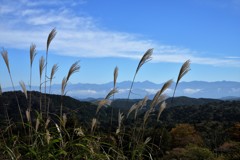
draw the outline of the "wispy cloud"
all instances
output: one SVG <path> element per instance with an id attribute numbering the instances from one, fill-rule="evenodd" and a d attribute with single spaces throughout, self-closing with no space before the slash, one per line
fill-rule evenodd
<path id="1" fill-rule="evenodd" d="M 189 94 L 194 94 L 199 92 L 203 90 L 201 89 L 197 89 L 187 88 L 183 90 L 184 93 Z"/>
<path id="2" fill-rule="evenodd" d="M 0 16 L 1 20 L 0 25 L 0 36 L 5 38 L 0 39 L 1 47 L 9 48 L 24 49 L 28 48 L 32 42 L 36 43 L 38 50 L 45 50 L 46 38 L 49 32 L 53 27 L 57 28 L 58 33 L 51 47 L 55 54 L 79 57 L 121 57 L 126 58 L 139 59 L 146 50 L 150 48 L 155 48 L 153 62 L 162 62 L 181 63 L 188 59 L 191 59 L 192 63 L 220 66 L 231 66 L 240 67 L 240 63 L 239 59 L 213 58 L 204 56 L 200 57 L 198 56 L 196 51 L 186 48 L 182 48 L 175 46 L 167 45 L 147 39 L 142 36 L 118 31 L 109 31 L 100 27 L 96 19 L 84 13 L 80 13 L 73 10 L 73 7 L 79 7 L 87 1 L 64 1 L 66 0 L 60 1 L 55 0 L 51 1 L 33 1 L 21 0 L 11 1 L 3 0 L 0 10 Z"/>

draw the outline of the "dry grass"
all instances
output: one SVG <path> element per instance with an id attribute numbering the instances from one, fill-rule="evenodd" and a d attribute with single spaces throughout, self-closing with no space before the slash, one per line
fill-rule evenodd
<path id="1" fill-rule="evenodd" d="M 39 70 L 40 80 L 41 82 L 42 75 L 45 65 L 45 59 L 42 55 L 39 61 Z"/>
<path id="2" fill-rule="evenodd" d="M 55 37 L 57 32 L 56 31 L 55 27 L 49 34 L 47 41 L 47 49 L 46 50 L 48 54 L 48 51 L 50 44 Z"/>
<path id="3" fill-rule="evenodd" d="M 118 117 L 118 126 L 116 132 L 116 134 L 119 134 L 121 132 L 121 128 L 122 122 L 124 118 L 123 112 L 122 114 L 119 110 Z"/>
<path id="4" fill-rule="evenodd" d="M 190 70 L 190 60 L 187 60 L 182 66 L 179 72 L 178 78 L 175 86 L 174 92 L 172 97 L 172 101 L 173 100 L 177 86 L 179 82 L 185 74 L 187 74 Z"/>
<path id="5" fill-rule="evenodd" d="M 33 62 L 36 55 L 37 54 L 36 49 L 36 45 L 35 44 L 31 44 L 30 49 L 30 67 L 32 67 Z"/>
<path id="6" fill-rule="evenodd" d="M 22 91 L 24 94 L 26 98 L 27 100 L 28 98 L 28 96 L 26 86 L 24 82 L 22 81 L 19 82 L 19 83 L 22 89 Z"/>
<path id="7" fill-rule="evenodd" d="M 155 95 L 148 110 L 144 113 L 143 118 L 137 118 L 138 113 L 143 107 L 147 105 L 148 98 L 146 95 L 143 99 L 132 105 L 127 114 L 126 117 L 129 118 L 130 114 L 134 112 L 134 128 L 127 132 L 124 123 L 125 118 L 124 114 L 119 110 L 116 122 L 117 124 L 112 129 L 112 123 L 113 109 L 112 107 L 111 120 L 111 126 L 109 132 L 102 136 L 101 133 L 95 133 L 97 126 L 101 127 L 101 121 L 98 119 L 100 116 L 99 112 L 102 107 L 111 105 L 111 99 L 118 91 L 116 88 L 119 68 L 116 66 L 113 73 L 113 87 L 103 100 L 99 101 L 96 111 L 96 118 L 92 118 L 91 125 L 84 130 L 75 121 L 73 128 L 67 128 L 67 114 L 63 112 L 63 96 L 67 93 L 66 90 L 67 85 L 72 75 L 80 70 L 79 60 L 72 64 L 66 76 L 63 78 L 61 86 L 61 100 L 60 113 L 59 115 L 51 114 L 57 117 L 57 122 L 54 118 L 52 119 L 48 116 L 50 99 L 47 104 L 45 96 L 45 107 L 48 107 L 46 113 L 46 117 L 42 117 L 42 98 L 42 94 L 40 94 L 40 109 L 39 107 L 40 114 L 36 111 L 35 116 L 31 109 L 31 98 L 28 97 L 26 85 L 23 81 L 19 83 L 26 98 L 29 103 L 30 104 L 25 112 L 27 120 L 27 127 L 29 127 L 29 134 L 25 134 L 24 138 L 30 141 L 28 144 L 23 144 L 26 146 L 21 147 L 22 143 L 26 143 L 22 139 L 18 140 L 18 134 L 17 139 L 13 143 L 19 144 L 16 148 L 13 144 L 9 144 L 13 148 L 9 148 L 13 155 L 19 155 L 17 147 L 22 148 L 30 148 L 28 154 L 33 154 L 29 152 L 41 153 L 45 148 L 49 148 L 51 150 L 45 150 L 46 157 L 53 153 L 56 154 L 51 158 L 60 159 L 71 159 L 72 150 L 79 149 L 75 155 L 79 156 L 83 159 L 103 159 L 112 156 L 111 159 L 118 159 L 120 157 L 124 159 L 128 158 L 125 154 L 125 147 L 131 151 L 127 151 L 127 156 L 132 156 L 132 159 L 136 159 L 135 154 L 140 154 L 136 157 L 140 159 L 146 158 L 142 154 L 144 150 L 149 154 L 148 159 L 152 154 L 145 149 L 153 139 L 144 135 L 144 129 L 148 127 L 146 124 L 149 118 L 155 111 L 155 107 L 159 106 L 159 111 L 157 115 L 157 121 L 159 121 L 161 114 L 166 107 L 165 98 L 164 92 L 172 85 L 172 80 L 167 81 Z M 47 76 L 48 53 L 50 44 L 56 35 L 56 29 L 54 29 L 48 34 L 46 53 L 46 57 L 41 56 L 39 63 L 40 87 L 39 89 L 41 93 L 43 83 L 45 86 L 45 93 L 47 88 L 46 84 L 49 83 L 49 94 L 51 94 L 51 89 L 52 81 L 59 67 L 56 63 L 53 65 L 49 76 Z M 137 74 L 143 65 L 152 59 L 153 49 L 148 49 L 144 54 L 140 60 L 137 67 L 129 90 L 128 99 L 129 100 L 135 79 Z M 30 47 L 30 91 L 31 89 L 32 66 L 36 55 L 36 45 L 32 44 Z M 178 79 L 175 87 L 174 94 L 178 83 L 181 79 L 190 69 L 190 61 L 188 60 L 183 65 L 178 76 Z M 11 80 L 14 91 L 15 90 L 11 75 L 7 51 L 3 50 L 1 53 L 7 67 Z M 112 137 L 114 142 L 113 145 L 106 141 L 101 142 L 104 136 Z M 123 141 L 126 141 L 125 136 L 127 137 L 127 141 L 130 140 L 128 146 L 123 146 Z M 17 100 L 22 123 L 24 123 L 21 113 L 21 109 Z M 42 75 L 45 69 L 45 81 L 42 83 Z M 0 95 L 2 94 L 1 85 L 0 86 Z M 68 117 L 71 123 L 72 117 Z M 80 156 L 83 152 L 86 156 Z M 9 124 L 9 130 L 11 129 L 10 122 Z M 34 159 L 34 158 L 29 155 L 30 159 Z M 109 148 L 110 149 L 105 151 L 105 148 Z M 53 148 L 54 152 L 50 153 Z M 33 128 L 32 124 L 36 124 Z M 131 135 L 127 135 L 130 133 L 134 133 Z M 75 139 L 77 134 L 78 139 Z M 51 124 L 52 122 L 55 126 Z M 138 146 L 140 144 L 143 146 Z"/>
<path id="8" fill-rule="evenodd" d="M 114 88 L 116 88 L 116 84 L 118 75 L 118 67 L 116 66 L 114 70 Z"/>
<path id="9" fill-rule="evenodd" d="M 162 102 L 159 108 L 158 116 L 157 117 L 157 121 L 159 121 L 160 117 L 160 116 L 162 112 L 166 107 L 167 104 L 164 100 L 163 104 Z"/>
<path id="10" fill-rule="evenodd" d="M 128 99 L 130 98 L 130 94 L 132 93 L 132 88 L 137 74 L 140 69 L 143 65 L 144 64 L 151 60 L 153 58 L 151 57 L 153 52 L 153 47 L 152 49 L 148 49 L 142 57 L 141 60 L 140 60 L 134 75 L 131 85 L 128 96 L 127 100 Z"/>
<path id="11" fill-rule="evenodd" d="M 9 73 L 11 73 L 10 70 L 9 61 L 8 56 L 8 52 L 7 51 L 3 49 L 1 53 L 1 54 L 3 58 Z"/>

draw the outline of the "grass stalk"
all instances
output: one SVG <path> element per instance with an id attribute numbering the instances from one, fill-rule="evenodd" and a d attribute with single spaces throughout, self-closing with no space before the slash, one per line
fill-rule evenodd
<path id="1" fill-rule="evenodd" d="M 116 89 L 116 85 L 118 74 L 118 67 L 116 66 L 114 70 L 114 75 L 113 73 L 114 77 L 114 82 L 113 80 L 114 83 L 113 88 Z M 110 131 L 112 127 L 113 111 L 113 105 L 111 108 L 111 114 L 110 127 Z M 113 95 L 113 102 L 114 100 L 114 93 Z"/>
<path id="2" fill-rule="evenodd" d="M 40 81 L 39 89 L 40 93 L 40 97 L 39 100 L 40 98 L 39 104 L 40 102 L 39 107 L 39 111 L 41 118 L 42 116 L 42 75 L 45 65 L 45 60 L 43 56 L 42 55 L 39 61 L 39 67 Z"/>
<path id="3" fill-rule="evenodd" d="M 48 36 L 46 48 L 45 64 L 45 77 L 44 86 L 45 84 L 44 89 L 45 96 L 44 100 L 45 104 L 44 102 L 45 108 L 45 112 L 47 108 L 47 95 L 46 97 L 47 91 L 46 93 L 47 85 L 47 76 L 48 78 L 47 73 L 48 59 L 48 55 L 49 47 L 52 41 L 56 35 L 56 32 L 57 34 L 55 27 L 49 34 Z"/>
<path id="4" fill-rule="evenodd" d="M 54 77 L 54 76 L 58 69 L 58 65 L 56 64 L 54 64 L 51 70 L 50 79 L 49 94 L 50 96 L 51 93 L 52 81 Z M 48 118 L 50 103 L 50 97 L 48 98 L 47 113 L 46 114 Z"/>
<path id="5" fill-rule="evenodd" d="M 140 69 L 143 65 L 144 64 L 151 60 L 152 59 L 151 55 L 152 56 L 153 49 L 148 49 L 143 56 L 139 62 L 139 63 L 134 75 L 130 88 L 127 99 L 129 100 L 130 96 L 130 95 L 132 92 L 133 85 L 137 74 Z"/>
<path id="6" fill-rule="evenodd" d="M 171 102 L 173 102 L 174 97 L 176 89 L 180 80 L 182 79 L 182 77 L 190 71 L 190 60 L 187 60 L 182 66 L 179 72 L 178 78 L 175 86 L 172 98 Z"/>
<path id="7" fill-rule="evenodd" d="M 60 114 L 60 121 L 61 123 L 63 112 L 63 97 L 66 93 L 65 90 L 67 85 L 70 78 L 74 73 L 78 72 L 80 68 L 79 61 L 78 61 L 73 64 L 72 65 L 69 70 L 67 76 L 63 78 L 61 88 L 61 99 Z"/>
<path id="8" fill-rule="evenodd" d="M 31 113 L 31 102 L 32 104 L 31 99 L 31 92 L 32 88 L 31 90 L 32 84 L 32 67 L 34 59 L 37 53 L 36 52 L 36 45 L 35 44 L 31 44 L 30 49 L 30 82 L 29 89 L 30 87 L 29 100 L 29 108 Z"/>
<path id="9" fill-rule="evenodd" d="M 8 72 L 11 82 L 15 97 L 18 107 L 19 113 L 21 119 L 22 125 L 25 131 L 25 124 L 24 126 L 23 116 L 21 110 L 21 109 L 18 98 L 16 92 L 12 77 L 10 69 L 9 61 L 8 57 L 8 53 L 7 51 L 3 49 L 3 52 L 2 50 L 1 54 L 5 62 Z"/>

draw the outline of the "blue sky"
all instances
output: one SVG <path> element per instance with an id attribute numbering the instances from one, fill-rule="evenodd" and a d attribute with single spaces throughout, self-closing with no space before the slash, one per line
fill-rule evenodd
<path id="1" fill-rule="evenodd" d="M 149 1 L 143 0 L 123 0 L 119 1 L 101 0 L 64 0 L 60 1 L 56 0 L 17 0 L 13 1 L 5 0 L 0 0 L 0 46 L 8 51 L 11 71 L 15 85 L 22 80 L 29 85 L 29 49 L 31 42 L 37 45 L 37 55 L 33 64 L 33 85 L 39 85 L 38 61 L 40 57 L 45 54 L 47 35 L 56 26 L 57 34 L 51 44 L 49 54 L 49 68 L 56 63 L 60 66 L 53 83 L 60 84 L 62 79 L 67 73 L 68 69 L 75 61 L 80 60 L 81 70 L 70 79 L 70 83 L 104 83 L 112 81 L 114 67 L 119 66 L 119 74 L 118 81 L 131 80 L 135 71 L 139 60 L 148 48 L 154 48 L 153 57 L 152 61 L 144 65 L 136 77 L 136 81 L 143 81 L 148 80 L 157 83 L 161 83 L 173 78 L 175 81 L 181 66 L 186 60 L 191 59 L 191 71 L 183 79 L 183 81 L 220 81 L 224 80 L 231 81 L 240 81 L 240 0 L 153 0 Z M 3 88 L 11 85 L 4 62 L 1 57 L 0 62 L 0 83 Z"/>

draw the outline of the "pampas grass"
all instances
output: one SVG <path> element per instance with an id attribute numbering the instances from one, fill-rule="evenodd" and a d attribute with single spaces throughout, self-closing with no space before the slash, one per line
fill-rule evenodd
<path id="1" fill-rule="evenodd" d="M 119 91 L 115 88 L 113 88 L 107 95 L 105 98 L 106 99 L 108 99 L 116 93 Z"/>
<path id="2" fill-rule="evenodd" d="M 32 67 L 34 59 L 37 53 L 36 50 L 36 45 L 35 44 L 31 44 L 30 49 L 30 90 L 31 92 L 32 82 Z M 31 112 L 31 93 L 30 91 L 29 98 L 29 108 Z"/>
<path id="3" fill-rule="evenodd" d="M 45 82 L 44 80 L 45 87 L 44 89 L 45 93 L 44 91 L 45 95 L 45 110 L 47 106 L 46 88 L 47 86 L 46 87 L 47 83 L 47 76 L 48 78 L 47 73 L 48 59 L 48 53 L 50 44 L 56 35 L 56 32 L 57 34 L 55 27 L 49 34 L 48 36 L 46 48 L 46 58 L 45 56 L 46 61 L 45 62 L 45 67 L 44 65 L 45 69 Z"/>
<path id="4" fill-rule="evenodd" d="M 39 69 L 40 83 L 39 88 L 40 94 L 42 91 L 42 75 L 45 65 L 45 59 L 42 55 L 39 61 Z M 41 93 L 40 95 L 40 99 L 39 110 L 41 116 L 42 114 L 42 95 Z"/>
<path id="5" fill-rule="evenodd" d="M 118 70 L 119 70 L 117 66 L 116 66 L 114 70 L 114 82 L 113 80 L 114 84 L 114 88 L 116 88 L 116 84 L 118 75 Z"/>
<path id="6" fill-rule="evenodd" d="M 61 97 L 62 97 L 64 96 L 66 92 L 65 91 L 67 84 L 69 80 L 72 75 L 80 70 L 80 68 L 79 61 L 78 61 L 74 63 L 73 63 L 70 68 L 66 77 L 63 78 L 61 88 Z M 60 115 L 61 120 L 62 118 L 62 114 L 63 114 L 62 112 L 63 108 L 63 104 L 61 103 L 63 103 L 61 100 Z"/>
<path id="7" fill-rule="evenodd" d="M 130 114 L 134 111 L 135 111 L 135 114 L 134 119 L 136 119 L 137 115 L 139 109 L 142 109 L 145 105 L 146 107 L 146 105 L 148 98 L 146 95 L 143 99 L 144 100 L 139 101 L 139 102 L 132 105 L 127 114 L 127 118 L 128 118 Z"/>
<path id="8" fill-rule="evenodd" d="M 121 125 L 124 118 L 123 112 L 122 114 L 119 110 L 118 117 L 118 126 L 116 132 L 116 134 L 119 134 L 121 131 Z"/>
<path id="9" fill-rule="evenodd" d="M 170 80 L 169 80 L 166 82 L 164 84 L 161 89 L 161 90 L 158 91 L 155 95 L 151 104 L 150 108 L 152 109 L 160 103 L 165 97 L 165 95 L 162 95 L 171 85 L 173 82 L 171 78 Z"/>
<path id="10" fill-rule="evenodd" d="M 166 107 L 167 104 L 164 100 L 163 104 L 162 102 L 159 108 L 158 116 L 157 117 L 157 121 L 159 121 L 160 117 L 160 116 L 162 112 Z"/>
<path id="11" fill-rule="evenodd" d="M 3 58 L 5 63 L 8 70 L 8 73 L 11 74 L 10 69 L 8 56 L 8 52 L 7 51 L 3 49 L 1 53 L 2 57 Z"/>
<path id="12" fill-rule="evenodd" d="M 49 90 L 49 94 L 51 94 L 52 81 L 54 77 L 54 76 L 56 73 L 58 69 L 58 65 L 56 64 L 54 64 L 51 70 L 50 79 L 49 77 L 50 81 Z M 50 98 L 48 98 L 48 103 L 47 108 L 46 115 L 48 118 L 49 110 L 50 102 Z"/>
<path id="13" fill-rule="evenodd" d="M 118 74 L 118 67 L 116 66 L 114 70 L 114 74 L 113 72 L 114 78 L 114 82 L 113 80 L 114 85 L 113 86 L 115 90 L 116 88 L 116 86 Z M 111 120 L 110 124 L 111 122 L 110 127 L 112 127 L 112 123 L 113 113 L 113 107 L 111 107 L 111 118 L 110 122 Z M 113 95 L 113 101 L 114 99 L 114 93 Z"/>
<path id="14" fill-rule="evenodd" d="M 135 72 L 131 85 L 128 96 L 127 100 L 128 99 L 130 98 L 130 93 L 131 95 L 133 85 L 137 74 L 140 69 L 143 65 L 144 64 L 151 60 L 152 59 L 151 55 L 152 57 L 153 47 L 152 49 L 148 49 L 143 56 L 139 62 L 139 63 Z"/>
<path id="15" fill-rule="evenodd" d="M 150 116 L 155 115 L 158 122 L 161 115 L 167 104 L 165 102 L 166 97 L 164 93 L 172 85 L 172 80 L 165 82 L 161 89 L 156 93 L 149 107 L 142 108 L 147 105 L 148 98 L 147 96 L 133 104 L 127 113 L 120 110 L 114 116 L 112 106 L 110 130 L 102 129 L 110 124 L 109 118 L 110 110 L 107 109 L 104 113 L 107 118 L 102 121 L 99 119 L 100 115 L 99 113 L 102 107 L 107 106 L 111 106 L 111 102 L 114 101 L 114 96 L 118 91 L 117 87 L 118 67 L 116 66 L 113 73 L 113 87 L 105 97 L 104 99 L 98 102 L 95 115 L 92 115 L 89 126 L 81 125 L 86 122 L 77 122 L 78 115 L 75 118 L 75 113 L 69 112 L 63 113 L 63 99 L 67 92 L 66 89 L 69 81 L 73 74 L 80 70 L 79 60 L 72 64 L 66 75 L 62 80 L 61 89 L 61 98 L 60 107 L 56 106 L 56 110 L 61 113 L 57 114 L 49 112 L 50 101 L 50 97 L 46 98 L 47 83 L 48 85 L 49 96 L 51 93 L 52 82 L 58 70 L 58 65 L 54 64 L 51 69 L 51 73 L 47 76 L 48 54 L 49 48 L 52 41 L 56 35 L 56 31 L 54 28 L 48 35 L 46 51 L 46 57 L 42 56 L 39 60 L 39 71 L 40 83 L 39 87 L 40 95 L 39 113 L 37 108 L 36 114 L 32 111 L 31 98 L 32 76 L 33 63 L 36 56 L 36 45 L 31 43 L 30 50 L 30 93 L 28 94 L 26 84 L 22 81 L 19 82 L 28 105 L 26 109 L 22 110 L 19 105 L 18 99 L 13 82 L 10 67 L 7 51 L 3 49 L 1 53 L 7 68 L 12 84 L 25 133 L 25 135 L 21 134 L 22 128 L 19 130 L 8 116 L 7 109 L 7 104 L 3 104 L 6 113 L 7 127 L 1 134 L 5 145 L 4 152 L 9 154 L 9 158 L 13 157 L 23 159 L 70 159 L 74 158 L 79 159 L 103 159 L 107 157 L 109 159 L 151 159 L 155 148 L 149 146 L 151 142 L 156 142 L 148 134 L 144 135 L 145 130 L 153 128 L 151 125 L 148 129 L 147 123 Z M 140 60 L 137 67 L 128 93 L 127 102 L 129 101 L 133 86 L 136 76 L 143 65 L 151 60 L 153 49 L 148 49 Z M 190 61 L 186 61 L 183 65 L 180 71 L 175 89 L 180 80 L 190 69 L 189 65 Z M 45 107 L 42 103 L 42 85 L 45 84 Z M 45 70 L 45 80 L 42 80 L 43 73 Z M 82 103 L 81 106 L 85 106 L 90 103 Z M 22 115 L 23 112 L 26 123 L 24 123 Z M 28 135 L 26 131 L 27 127 L 30 130 Z M 0 86 L 0 96 L 2 93 L 1 84 Z M 155 114 L 156 108 L 158 106 L 158 113 Z M 133 113 L 132 119 L 127 119 Z M 49 115 L 57 117 L 50 119 Z M 141 109 L 141 116 L 137 117 Z M 8 135 L 7 139 L 2 136 Z M 89 111 L 89 116 L 93 113 Z M 124 126 L 125 122 L 129 126 Z M 15 127 L 13 131 L 11 127 Z M 127 118 L 125 120 L 125 113 Z M 44 118 L 42 115 L 44 112 Z M 117 124 L 114 126 L 111 124 Z"/>
<path id="16" fill-rule="evenodd" d="M 182 66 L 179 72 L 178 78 L 175 86 L 174 91 L 172 98 L 172 102 L 173 100 L 177 86 L 179 82 L 185 74 L 187 74 L 190 70 L 190 60 L 187 60 Z"/>
<path id="17" fill-rule="evenodd" d="M 91 128 L 91 132 L 93 135 L 97 124 L 97 119 L 95 118 L 92 119 Z"/>
<path id="18" fill-rule="evenodd" d="M 10 69 L 9 61 L 8 57 L 8 53 L 7 51 L 3 49 L 1 53 L 2 56 L 5 62 L 9 75 L 13 89 L 15 96 L 16 101 L 18 106 L 19 113 L 22 123 L 24 129 L 25 131 L 25 127 L 22 114 L 20 104 L 19 106 L 19 101 L 17 95 L 15 91 L 15 87 L 13 81 Z"/>
<path id="19" fill-rule="evenodd" d="M 19 82 L 19 83 L 22 89 L 22 91 L 24 94 L 26 98 L 27 100 L 28 98 L 28 96 L 26 86 L 24 82 L 22 81 Z"/>
<path id="20" fill-rule="evenodd" d="M 102 107 L 110 104 L 110 101 L 108 99 L 104 99 L 98 102 L 98 106 L 96 110 L 96 114 L 98 114 L 98 113 Z"/>

